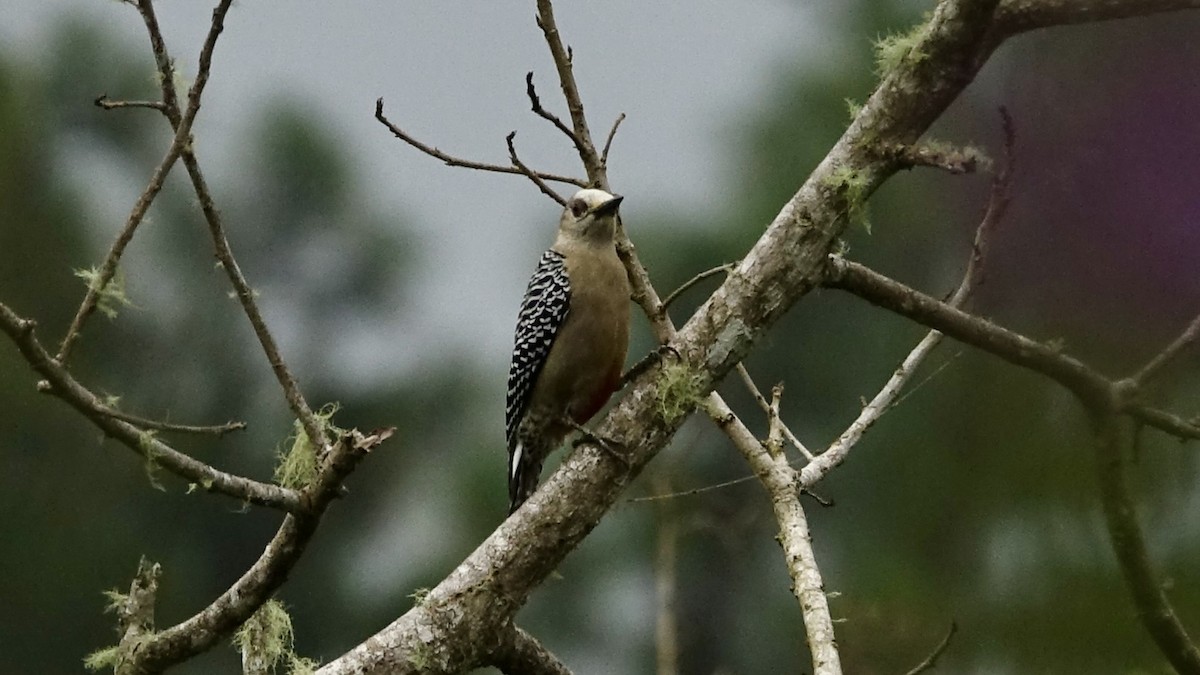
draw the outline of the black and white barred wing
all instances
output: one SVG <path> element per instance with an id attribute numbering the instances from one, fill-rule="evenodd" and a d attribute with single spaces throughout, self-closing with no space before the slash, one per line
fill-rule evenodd
<path id="1" fill-rule="evenodd" d="M 510 453 L 516 445 L 516 433 L 529 402 L 529 398 L 559 330 L 569 312 L 570 286 L 562 254 L 549 249 L 543 255 L 528 285 L 519 314 L 515 334 L 515 341 L 507 388 L 506 411 L 506 439 Z"/>

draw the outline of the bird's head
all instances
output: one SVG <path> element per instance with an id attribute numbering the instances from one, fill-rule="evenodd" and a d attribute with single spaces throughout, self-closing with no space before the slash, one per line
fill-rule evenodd
<path id="1" fill-rule="evenodd" d="M 584 189 L 579 191 L 568 200 L 560 220 L 560 235 L 602 243 L 611 243 L 615 230 L 618 208 L 624 197 L 598 189 Z"/>

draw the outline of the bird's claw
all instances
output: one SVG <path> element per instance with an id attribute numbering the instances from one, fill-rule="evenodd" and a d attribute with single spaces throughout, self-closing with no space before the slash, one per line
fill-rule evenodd
<path id="1" fill-rule="evenodd" d="M 600 448 L 620 463 L 627 469 L 630 468 L 630 462 L 623 452 L 617 450 L 615 445 L 622 445 L 610 439 L 600 437 L 581 425 L 577 424 L 572 420 L 568 420 L 569 425 L 577 431 L 579 435 L 572 443 L 572 448 L 576 448 L 583 444 L 592 444 Z"/>

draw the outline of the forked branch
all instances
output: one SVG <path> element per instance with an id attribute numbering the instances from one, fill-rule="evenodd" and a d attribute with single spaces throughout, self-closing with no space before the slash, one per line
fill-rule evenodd
<path id="1" fill-rule="evenodd" d="M 162 468 L 208 491 L 226 495 L 248 503 L 275 508 L 290 512 L 298 512 L 304 509 L 300 495 L 294 490 L 219 471 L 212 467 L 172 448 L 150 432 L 114 415 L 104 401 L 74 379 L 70 372 L 49 354 L 36 338 L 34 321 L 21 318 L 5 305 L 0 304 L 0 330 L 10 337 L 32 369 L 45 379 L 39 388 L 61 399 L 74 408 L 108 436 L 114 438 L 142 457 L 150 466 Z"/>
<path id="2" fill-rule="evenodd" d="M 513 174 L 528 174 L 518 167 L 494 164 L 465 159 L 453 156 L 435 147 L 423 143 L 394 124 L 383 113 L 383 99 L 379 98 L 376 103 L 375 112 L 375 118 L 382 124 L 396 137 L 423 153 L 441 161 L 448 166 L 498 173 Z M 573 177 L 542 172 L 533 172 L 540 180 L 557 182 L 586 187 L 587 182 Z"/>

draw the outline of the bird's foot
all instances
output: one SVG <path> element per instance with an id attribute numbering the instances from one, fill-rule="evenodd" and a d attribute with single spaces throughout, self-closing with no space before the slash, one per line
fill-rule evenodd
<path id="1" fill-rule="evenodd" d="M 622 375 L 619 382 L 618 389 L 622 388 L 667 356 L 672 355 L 677 359 L 681 358 L 681 354 L 673 346 L 664 344 L 659 346 L 654 350 L 647 354 Z"/>
<path id="2" fill-rule="evenodd" d="M 576 448 L 581 445 L 590 443 L 602 449 L 626 468 L 630 469 L 630 462 L 623 452 L 624 448 L 621 444 L 610 439 L 602 438 L 568 417 L 564 422 L 580 434 L 572 443 L 572 447 Z M 623 450 L 618 450 L 616 446 L 620 446 Z"/>

